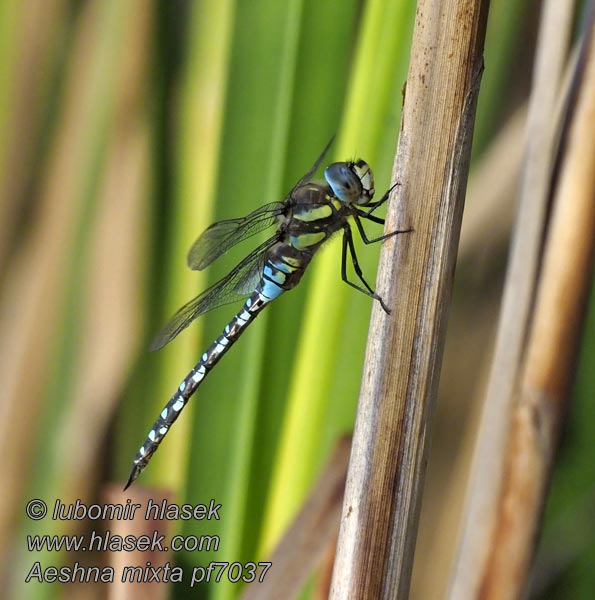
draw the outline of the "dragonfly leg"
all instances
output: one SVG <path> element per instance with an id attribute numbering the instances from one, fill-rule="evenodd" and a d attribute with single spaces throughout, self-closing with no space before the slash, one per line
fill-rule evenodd
<path id="1" fill-rule="evenodd" d="M 400 182 L 396 182 L 393 186 L 391 186 L 381 198 L 377 201 L 370 205 L 369 210 L 366 214 L 369 215 L 373 212 L 379 207 L 383 205 L 388 199 L 390 194 L 396 187 L 400 185 Z"/>
<path id="2" fill-rule="evenodd" d="M 366 234 L 362 223 L 360 217 L 367 218 L 376 222 L 381 222 L 376 220 L 376 218 L 372 219 L 369 216 L 365 217 L 356 213 L 353 217 L 361 237 L 365 244 L 370 244 L 382 241 L 398 234 L 410 232 L 414 230 L 411 227 L 407 229 L 403 230 L 396 230 L 387 234 L 374 238 L 369 239 Z M 385 220 L 381 220 L 383 224 Z"/>
<path id="3" fill-rule="evenodd" d="M 385 224 L 385 219 L 372 215 L 364 211 L 357 209 L 356 208 L 356 212 L 359 217 L 366 219 L 375 223 L 377 223 L 383 225 Z"/>
<path id="4" fill-rule="evenodd" d="M 347 223 L 344 227 L 342 254 L 341 276 L 343 281 L 357 290 L 379 301 L 384 311 L 390 315 L 390 310 L 379 295 L 374 291 L 366 281 L 364 277 L 358 261 L 356 252 L 352 237 L 351 229 Z M 354 269 L 360 280 L 364 284 L 365 289 L 348 279 L 347 274 L 347 251 L 349 251 Z"/>

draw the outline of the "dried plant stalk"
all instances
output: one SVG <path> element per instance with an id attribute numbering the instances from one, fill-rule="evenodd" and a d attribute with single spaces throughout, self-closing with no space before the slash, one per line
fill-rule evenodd
<path id="1" fill-rule="evenodd" d="M 590 289 L 595 240 L 595 138 L 592 133 L 595 120 L 595 37 L 591 31 L 579 93 L 568 135 L 544 258 L 534 317 L 527 345 L 526 361 L 521 376 L 506 454 L 507 460 L 491 551 L 482 583 L 482 598 L 521 598 L 526 583 L 560 428 L 566 411 L 566 402 L 572 381 L 585 313 L 586 300 Z"/>
<path id="2" fill-rule="evenodd" d="M 515 384 L 518 380 L 536 290 L 556 143 L 559 119 L 553 118 L 559 101 L 572 23 L 573 3 L 561 3 L 551 0 L 544 5 L 533 78 L 533 87 L 527 126 L 527 144 L 519 210 L 516 222 L 493 361 L 469 482 L 461 542 L 450 586 L 450 596 L 456 600 L 477 597 L 483 570 L 487 565 L 491 535 L 495 521 L 504 465 L 505 448 L 509 431 Z"/>
<path id="3" fill-rule="evenodd" d="M 415 232 L 385 242 L 380 262 L 378 290 L 394 310 L 389 317 L 374 307 L 369 337 L 332 587 L 330 598 L 387 598 L 406 597 L 409 586 L 426 453 L 426 437 L 436 393 L 462 210 L 468 167 L 470 141 L 480 74 L 488 1 L 421 0 L 418 6 L 399 144 L 393 178 L 400 183 L 387 214 L 387 232 L 412 226 Z"/>

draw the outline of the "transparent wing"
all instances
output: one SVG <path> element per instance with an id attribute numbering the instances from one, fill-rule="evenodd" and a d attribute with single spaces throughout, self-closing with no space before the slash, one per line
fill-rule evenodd
<path id="1" fill-rule="evenodd" d="M 282 214 L 285 208 L 284 203 L 274 202 L 265 205 L 254 211 L 245 217 L 236 219 L 223 220 L 212 225 L 201 234 L 191 247 L 187 259 L 188 266 L 194 270 L 202 270 L 238 243 L 260 232 L 274 224 L 276 217 Z"/>
<path id="2" fill-rule="evenodd" d="M 194 270 L 203 270 L 232 247 L 238 243 L 260 232 L 274 224 L 276 218 L 284 212 L 286 204 L 279 202 L 274 202 L 262 206 L 245 217 L 236 219 L 223 220 L 212 225 L 203 232 L 193 244 L 188 254 L 187 261 L 188 266 Z M 318 169 L 334 140 L 333 136 L 311 168 L 295 185 L 288 196 L 292 195 L 295 190 L 309 181 Z"/>
<path id="3" fill-rule="evenodd" d="M 194 320 L 199 316 L 215 308 L 244 298 L 253 292 L 262 275 L 266 251 L 279 240 L 276 234 L 258 247 L 222 279 L 182 307 L 177 312 L 158 334 L 151 344 L 150 349 L 154 351 L 160 349 L 173 339 Z"/>
<path id="4" fill-rule="evenodd" d="M 334 142 L 335 136 L 333 135 L 323 150 L 320 155 L 312 166 L 307 172 L 295 185 L 290 192 L 289 196 L 291 196 L 296 189 L 305 184 L 309 181 L 320 166 L 332 144 Z"/>

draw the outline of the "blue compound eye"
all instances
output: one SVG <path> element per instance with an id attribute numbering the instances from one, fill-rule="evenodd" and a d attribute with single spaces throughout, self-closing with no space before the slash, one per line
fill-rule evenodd
<path id="1" fill-rule="evenodd" d="M 364 205 L 369 203 L 374 193 L 373 175 L 368 165 L 364 161 L 360 160 L 359 161 L 346 163 L 346 162 L 333 163 L 326 169 L 324 174 L 327 181 L 337 198 L 343 202 L 353 204 Z"/>

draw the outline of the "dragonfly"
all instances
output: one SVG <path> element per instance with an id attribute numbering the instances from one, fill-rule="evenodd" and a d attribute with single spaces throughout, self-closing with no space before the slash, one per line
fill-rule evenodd
<path id="1" fill-rule="evenodd" d="M 395 184 L 378 201 L 373 201 L 375 190 L 372 170 L 363 159 L 330 164 L 324 171 L 324 182 L 313 182 L 312 178 L 320 166 L 332 143 L 332 138 L 307 173 L 297 182 L 283 201 L 268 203 L 242 218 L 219 221 L 207 228 L 192 245 L 187 258 L 188 266 L 194 270 L 203 270 L 234 246 L 274 225 L 274 233 L 242 260 L 224 277 L 178 310 L 153 341 L 150 348 L 155 351 L 166 345 L 199 316 L 220 306 L 244 299 L 243 307 L 228 323 L 217 338 L 202 355 L 199 361 L 183 380 L 155 422 L 135 457 L 129 478 L 124 489 L 128 488 L 146 466 L 184 407 L 207 375 L 266 306 L 298 284 L 316 252 L 336 233 L 342 231 L 342 252 L 341 277 L 348 285 L 378 301 L 385 312 L 390 313 L 388 306 L 366 281 L 357 259 L 350 221 L 354 222 L 365 245 L 375 243 L 412 229 L 397 230 L 374 238 L 367 237 L 362 220 L 384 225 L 384 220 L 372 213 L 386 202 Z M 348 256 L 360 283 L 352 282 L 347 275 Z"/>

